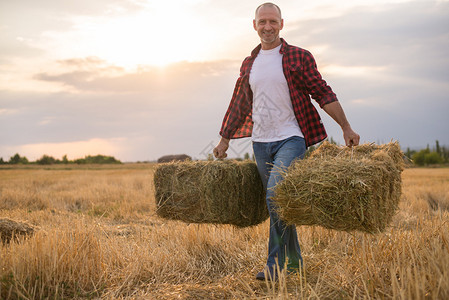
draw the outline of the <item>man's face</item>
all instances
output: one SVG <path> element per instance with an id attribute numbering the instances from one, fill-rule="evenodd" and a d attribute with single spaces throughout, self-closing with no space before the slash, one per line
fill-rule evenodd
<path id="1" fill-rule="evenodd" d="M 256 18 L 253 22 L 254 28 L 258 33 L 260 37 L 262 44 L 266 44 L 268 45 L 276 43 L 279 39 L 279 33 L 283 26 L 283 19 L 281 19 L 280 15 L 276 7 L 263 6 L 257 11 Z"/>

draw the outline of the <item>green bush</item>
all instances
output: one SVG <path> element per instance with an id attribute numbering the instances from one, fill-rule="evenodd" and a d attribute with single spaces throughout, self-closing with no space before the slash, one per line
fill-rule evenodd
<path id="1" fill-rule="evenodd" d="M 40 159 L 36 160 L 36 163 L 40 165 L 48 165 L 55 164 L 57 162 L 56 159 L 52 157 L 47 155 L 43 155 Z"/>
<path id="2" fill-rule="evenodd" d="M 425 155 L 430 152 L 428 149 L 425 149 L 414 153 L 412 156 L 412 161 L 417 165 L 421 166 L 425 165 Z"/>
<path id="3" fill-rule="evenodd" d="M 9 164 L 28 164 L 29 162 L 27 158 L 26 157 L 22 157 L 17 153 L 12 157 L 10 157 Z"/>
<path id="4" fill-rule="evenodd" d="M 433 164 L 439 164 L 443 162 L 443 160 L 439 153 L 435 152 L 431 152 L 425 155 L 425 163 L 426 165 Z"/>
<path id="5" fill-rule="evenodd" d="M 429 149 L 424 149 L 418 152 L 417 152 L 412 155 L 412 159 L 415 164 L 421 166 L 434 164 L 438 164 L 443 162 L 443 159 L 440 154 L 434 151 L 431 152 Z"/>
<path id="6" fill-rule="evenodd" d="M 80 164 L 121 164 L 121 161 L 118 160 L 111 156 L 107 156 L 101 155 L 91 156 L 89 155 L 82 159 L 79 159 L 75 160 L 75 163 Z"/>

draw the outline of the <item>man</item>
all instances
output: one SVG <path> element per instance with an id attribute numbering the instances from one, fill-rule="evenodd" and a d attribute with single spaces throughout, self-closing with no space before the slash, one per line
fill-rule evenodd
<path id="1" fill-rule="evenodd" d="M 276 214 L 272 198 L 274 194 L 273 188 L 282 178 L 281 174 L 294 160 L 303 158 L 307 147 L 321 141 L 327 137 L 325 130 L 319 115 L 310 100 L 310 96 L 341 126 L 346 146 L 358 145 L 360 137 L 352 129 L 336 96 L 318 72 L 314 58 L 308 51 L 288 44 L 279 34 L 283 27 L 283 21 L 279 7 L 272 3 L 264 3 L 257 8 L 253 25 L 259 36 L 261 42 L 243 62 L 230 104 L 224 118 L 220 132 L 221 140 L 213 151 L 216 158 L 225 158 L 230 139 L 251 136 L 256 163 L 266 192 L 266 197 L 270 218 L 270 226 L 267 263 L 263 271 L 257 274 L 256 279 L 264 280 L 267 275 L 274 280 L 276 276 L 276 264 L 281 269 L 286 267 L 289 272 L 297 271 L 302 264 L 302 259 L 295 225 L 287 226 Z"/>

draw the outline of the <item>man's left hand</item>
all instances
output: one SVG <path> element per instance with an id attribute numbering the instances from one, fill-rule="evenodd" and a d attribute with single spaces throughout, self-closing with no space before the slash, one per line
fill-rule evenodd
<path id="1" fill-rule="evenodd" d="M 360 137 L 357 133 L 353 131 L 351 127 L 347 127 L 349 128 L 343 130 L 343 135 L 345 142 L 346 146 L 350 147 L 359 145 Z"/>

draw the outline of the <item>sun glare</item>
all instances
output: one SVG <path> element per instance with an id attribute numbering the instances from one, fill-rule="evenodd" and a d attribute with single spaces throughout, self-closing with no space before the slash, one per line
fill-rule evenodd
<path id="1" fill-rule="evenodd" d="M 163 66 L 167 64 L 180 61 L 205 60 L 209 49 L 208 45 L 213 35 L 208 32 L 207 27 L 195 11 L 182 6 L 174 6 L 162 1 L 156 5 L 154 4 L 136 15 L 117 18 L 98 23 L 98 21 L 79 24 L 78 28 L 90 36 L 88 46 L 95 55 L 115 64 L 129 68 L 141 65 L 152 65 Z"/>

